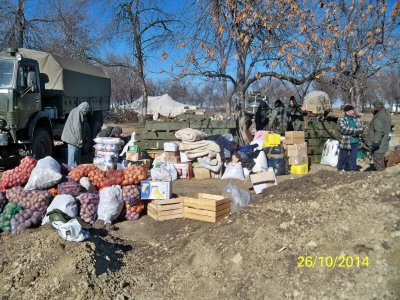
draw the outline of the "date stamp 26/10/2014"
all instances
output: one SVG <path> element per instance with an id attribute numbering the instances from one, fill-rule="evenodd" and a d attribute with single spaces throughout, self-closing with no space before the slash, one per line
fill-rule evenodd
<path id="1" fill-rule="evenodd" d="M 297 268 L 316 268 L 320 267 L 331 268 L 341 268 L 345 269 L 354 268 L 365 268 L 369 267 L 369 256 L 362 257 L 358 256 L 298 256 L 297 261 Z"/>

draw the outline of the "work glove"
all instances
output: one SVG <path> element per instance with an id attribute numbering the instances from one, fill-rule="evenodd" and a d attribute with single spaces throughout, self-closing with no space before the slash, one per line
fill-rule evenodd
<path id="1" fill-rule="evenodd" d="M 372 143 L 371 148 L 371 152 L 375 152 L 376 151 L 379 149 L 379 143 Z"/>

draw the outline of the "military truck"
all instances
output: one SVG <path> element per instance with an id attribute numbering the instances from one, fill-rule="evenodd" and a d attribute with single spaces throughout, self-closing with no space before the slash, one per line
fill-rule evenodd
<path id="1" fill-rule="evenodd" d="M 108 111 L 110 104 L 111 83 L 108 75 L 102 68 L 95 66 L 60 57 L 56 55 L 44 52 L 21 48 L 19 49 L 9 49 L 0 53 L 0 157 L 5 158 L 15 154 L 24 155 L 30 154 L 37 158 L 52 155 L 53 147 L 53 141 L 60 138 L 66 120 L 70 111 L 84 101 L 90 103 L 91 111 L 84 126 L 86 141 L 83 148 L 87 150 L 93 138 L 100 130 L 103 122 L 103 112 Z"/>

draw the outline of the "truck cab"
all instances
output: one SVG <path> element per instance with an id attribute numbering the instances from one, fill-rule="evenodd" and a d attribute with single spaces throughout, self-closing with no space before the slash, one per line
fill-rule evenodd
<path id="1" fill-rule="evenodd" d="M 111 84 L 108 75 L 99 67 L 85 64 L 44 52 L 27 49 L 9 49 L 0 53 L 0 159 L 17 154 L 25 155 L 30 154 L 37 158 L 41 158 L 48 155 L 52 155 L 53 139 L 60 137 L 64 125 L 70 111 L 84 101 L 91 105 L 91 113 L 85 126 L 85 133 L 89 145 L 93 136 L 100 130 L 103 119 L 103 111 L 108 111 L 111 91 Z"/>

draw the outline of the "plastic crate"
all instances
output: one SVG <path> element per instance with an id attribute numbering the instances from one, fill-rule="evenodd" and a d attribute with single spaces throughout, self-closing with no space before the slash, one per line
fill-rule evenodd
<path id="1" fill-rule="evenodd" d="M 300 165 L 292 165 L 291 168 L 291 174 L 307 174 L 308 172 L 308 164 L 302 164 Z"/>
<path id="2" fill-rule="evenodd" d="M 272 147 L 280 145 L 281 141 L 281 138 L 279 134 L 271 133 L 267 133 L 264 140 L 263 145 L 264 149 L 266 147 Z"/>

